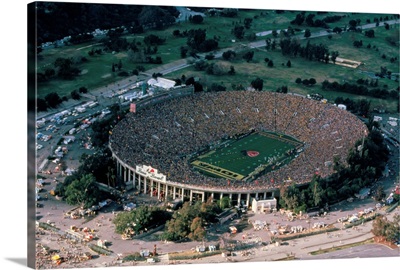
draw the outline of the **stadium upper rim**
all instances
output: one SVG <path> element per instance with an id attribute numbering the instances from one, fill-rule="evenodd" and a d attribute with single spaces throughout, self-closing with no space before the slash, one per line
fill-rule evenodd
<path id="1" fill-rule="evenodd" d="M 110 137 L 110 147 L 114 155 L 133 168 L 139 165 L 147 165 L 153 167 L 166 176 L 168 182 L 179 183 L 195 187 L 208 187 L 238 189 L 277 188 L 283 183 L 293 182 L 297 184 L 310 182 L 315 174 L 325 177 L 333 173 L 333 163 L 335 159 L 346 165 L 347 154 L 354 146 L 355 142 L 363 137 L 367 129 L 364 123 L 354 115 L 331 104 L 326 104 L 297 95 L 268 92 L 246 91 L 229 91 L 227 92 L 202 92 L 164 102 L 143 109 L 135 114 L 129 113 L 114 128 Z M 208 177 L 194 170 L 187 161 L 195 152 L 205 148 L 223 138 L 247 132 L 252 129 L 286 134 L 304 142 L 304 149 L 290 164 L 261 176 L 252 182 L 230 181 Z"/>

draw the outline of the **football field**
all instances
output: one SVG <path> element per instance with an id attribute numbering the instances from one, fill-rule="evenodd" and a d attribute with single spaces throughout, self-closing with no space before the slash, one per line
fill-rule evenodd
<path id="1" fill-rule="evenodd" d="M 235 180 L 241 180 L 253 173 L 264 170 L 270 171 L 275 169 L 281 165 L 290 161 L 295 156 L 293 153 L 302 143 L 288 136 L 273 133 L 261 132 L 257 132 L 240 139 L 233 141 L 228 144 L 200 156 L 191 163 L 199 171 L 215 177 L 220 177 Z"/>

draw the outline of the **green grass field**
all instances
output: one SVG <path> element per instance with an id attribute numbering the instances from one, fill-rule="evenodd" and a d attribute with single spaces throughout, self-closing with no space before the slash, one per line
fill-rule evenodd
<path id="1" fill-rule="evenodd" d="M 260 164 L 268 171 L 275 169 L 277 163 L 280 164 L 286 163 L 293 159 L 294 155 L 288 156 L 286 153 L 291 150 L 295 149 L 303 144 L 290 137 L 285 136 L 272 133 L 261 132 L 251 134 L 243 138 L 234 141 L 227 145 L 202 155 L 192 162 L 192 165 L 201 172 L 216 177 L 221 177 L 234 180 L 241 180 L 245 178 L 250 174 L 261 169 Z M 252 157 L 247 155 L 247 151 L 254 151 L 259 153 Z"/>
<path id="2" fill-rule="evenodd" d="M 363 62 L 363 65 L 355 69 L 305 60 L 299 57 L 293 57 L 283 56 L 279 49 L 272 51 L 267 51 L 263 48 L 254 49 L 254 59 L 248 63 L 243 60 L 240 53 L 233 61 L 225 61 L 221 59 L 209 61 L 207 63 L 217 63 L 225 66 L 226 72 L 220 75 L 210 75 L 203 71 L 197 71 L 192 66 L 164 76 L 169 79 L 181 78 L 181 75 L 198 77 L 206 90 L 214 83 L 224 85 L 228 90 L 233 90 L 235 85 L 242 85 L 247 88 L 252 81 L 258 77 L 264 81 L 263 91 L 275 91 L 278 87 L 287 86 L 289 91 L 303 95 L 315 93 L 321 93 L 331 102 L 338 96 L 355 100 L 366 98 L 371 101 L 371 107 L 385 108 L 389 111 L 397 111 L 397 100 L 367 97 L 337 92 L 322 92 L 321 84 L 324 80 L 354 83 L 360 78 L 367 79 L 368 75 L 360 71 L 374 73 L 379 72 L 382 65 L 395 74 L 399 72 L 399 59 L 391 63 L 390 58 L 398 56 L 398 47 L 387 42 L 388 36 L 398 41 L 399 25 L 394 25 L 388 30 L 384 29 L 383 22 L 378 27 L 374 28 L 376 38 L 367 38 L 364 33 L 350 32 L 345 32 L 341 34 L 332 34 L 332 37 L 310 38 L 310 42 L 316 44 L 322 43 L 326 45 L 330 51 L 338 51 L 340 57 Z M 246 43 L 250 41 L 245 37 L 242 41 L 234 43 L 232 41 L 235 37 L 232 32 L 233 25 L 243 22 L 247 17 L 252 19 L 251 28 L 245 31 L 245 36 L 268 30 L 276 30 L 287 29 L 290 25 L 298 33 L 308 28 L 313 32 L 317 32 L 322 29 L 308 27 L 304 24 L 296 27 L 289 23 L 300 12 L 296 11 L 286 11 L 278 15 L 274 10 L 263 10 L 241 9 L 237 17 L 232 18 L 220 17 L 206 17 L 203 23 L 197 25 L 189 22 L 181 22 L 163 30 L 151 30 L 139 35 L 124 35 L 128 42 L 134 41 L 143 43 L 144 37 L 153 34 L 166 39 L 165 44 L 158 46 L 157 56 L 161 57 L 164 65 L 180 59 L 180 47 L 186 45 L 187 37 L 174 37 L 173 30 L 207 29 L 207 38 L 217 38 L 220 49 L 235 47 L 240 43 Z M 123 66 L 121 70 L 130 73 L 139 65 L 144 66 L 145 70 L 158 67 L 158 65 L 143 63 L 135 63 L 129 60 L 127 52 L 114 53 L 110 52 L 90 57 L 88 53 L 92 48 L 96 49 L 104 47 L 100 44 L 100 38 L 91 42 L 77 45 L 45 50 L 38 55 L 38 72 L 44 73 L 47 68 L 51 68 L 58 57 L 69 57 L 75 59 L 86 57 L 87 61 L 76 65 L 82 73 L 73 80 L 63 80 L 54 78 L 44 83 L 38 83 L 37 96 L 41 98 L 51 92 L 56 92 L 61 96 L 70 97 L 70 92 L 85 86 L 89 91 L 102 86 L 112 86 L 124 78 L 111 71 L 112 63 L 117 63 L 121 59 Z M 336 26 L 343 27 L 352 19 L 359 20 L 361 25 L 380 17 L 385 17 L 385 14 L 377 14 L 338 12 L 319 13 L 307 11 L 316 15 L 314 19 L 322 19 L 327 16 L 338 15 L 344 16 L 340 21 L 328 24 L 332 29 Z M 379 87 L 390 90 L 398 88 L 398 81 L 386 79 L 379 79 Z M 314 78 L 318 83 L 312 87 L 294 83 L 297 78 L 305 79 Z M 364 47 L 356 48 L 352 44 L 356 40 L 363 40 Z M 273 68 L 268 67 L 265 58 L 273 60 L 274 64 Z M 234 75 L 227 74 L 231 65 L 236 70 Z M 272 35 L 257 37 L 257 40 L 264 40 Z M 291 68 L 285 67 L 288 60 L 293 64 Z M 307 40 L 300 40 L 303 45 Z M 372 48 L 367 48 L 368 43 Z"/>

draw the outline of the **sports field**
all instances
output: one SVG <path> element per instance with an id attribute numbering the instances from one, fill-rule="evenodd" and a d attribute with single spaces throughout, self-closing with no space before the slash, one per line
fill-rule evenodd
<path id="1" fill-rule="evenodd" d="M 243 138 L 232 141 L 225 145 L 200 156 L 195 159 L 191 164 L 199 171 L 215 177 L 220 177 L 233 180 L 242 180 L 247 178 L 251 174 L 260 172 L 265 170 L 270 171 L 275 169 L 281 165 L 286 163 L 295 157 L 296 148 L 301 147 L 302 143 L 288 136 L 273 133 L 261 132 L 257 132 L 249 135 Z"/>

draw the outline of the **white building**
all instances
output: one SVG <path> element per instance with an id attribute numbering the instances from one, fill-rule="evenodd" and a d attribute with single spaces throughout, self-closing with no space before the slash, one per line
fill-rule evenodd
<path id="1" fill-rule="evenodd" d="M 256 213 L 263 213 L 267 212 L 276 211 L 277 207 L 277 202 L 276 198 L 272 198 L 274 199 L 260 200 L 253 199 L 252 204 L 252 211 Z"/>

